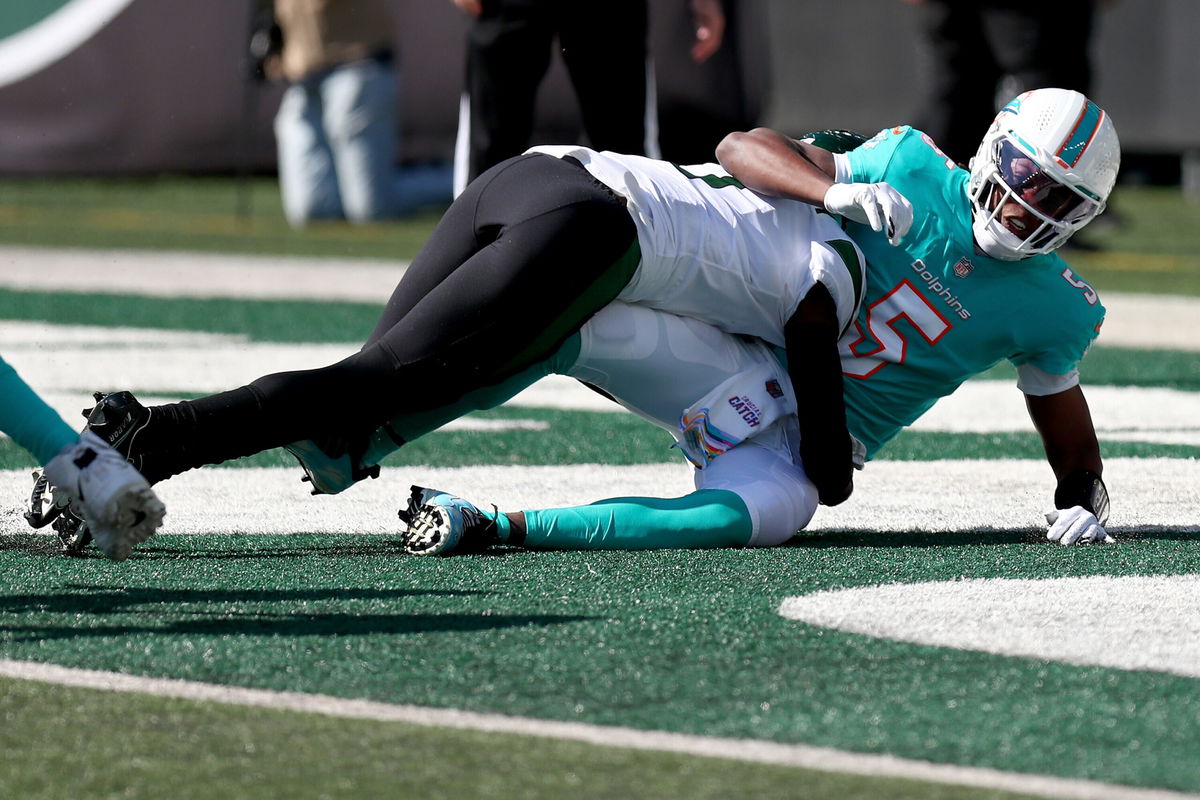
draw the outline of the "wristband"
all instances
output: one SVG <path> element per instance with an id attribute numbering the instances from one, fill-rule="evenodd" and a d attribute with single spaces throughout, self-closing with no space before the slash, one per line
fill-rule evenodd
<path id="1" fill-rule="evenodd" d="M 1061 509 L 1080 506 L 1091 512 L 1102 526 L 1106 524 L 1110 505 L 1107 490 L 1100 475 L 1090 470 L 1078 469 L 1067 474 L 1058 483 L 1054 498 L 1056 508 Z"/>

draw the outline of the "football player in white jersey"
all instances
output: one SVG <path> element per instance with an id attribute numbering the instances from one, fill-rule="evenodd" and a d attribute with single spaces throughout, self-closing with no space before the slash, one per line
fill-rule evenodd
<path id="1" fill-rule="evenodd" d="M 1033 424 L 1041 436 L 1057 482 L 1047 537 L 1062 544 L 1111 541 L 1105 527 L 1109 504 L 1098 443 L 1076 366 L 1098 332 L 1105 313 L 1096 291 L 1053 252 L 1102 211 L 1116 179 L 1121 151 L 1113 123 L 1104 111 L 1077 91 L 1041 89 L 1020 94 L 1000 111 L 967 170 L 947 158 L 927 135 L 908 127 L 889 128 L 843 155 L 766 129 L 730 135 L 718 149 L 718 159 L 738 180 L 766 196 L 796 200 L 846 215 L 848 232 L 865 252 L 871 271 L 866 297 L 854 327 L 841 342 L 849 430 L 866 444 L 869 455 L 960 383 L 1005 359 L 1015 364 Z M 901 198 L 911 201 L 899 214 Z"/>
<path id="2" fill-rule="evenodd" d="M 358 354 L 326 368 L 265 376 L 244 387 L 195 400 L 147 408 L 125 391 L 102 396 L 89 416 L 88 428 L 125 454 L 153 482 L 203 464 L 215 463 L 284 445 L 301 459 L 348 459 L 355 477 L 378 470 L 363 457 L 374 433 L 388 421 L 454 406 L 482 387 L 501 385 L 550 358 L 599 310 L 615 300 L 681 315 L 785 349 L 789 382 L 806 387 L 795 395 L 799 458 L 822 503 L 839 504 L 852 492 L 853 440 L 846 428 L 837 340 L 856 315 L 865 282 L 862 254 L 830 213 L 801 202 L 768 198 L 747 189 L 716 164 L 684 167 L 649 159 L 572 147 L 540 148 L 490 169 L 457 199 L 401 279 L 371 337 Z"/>

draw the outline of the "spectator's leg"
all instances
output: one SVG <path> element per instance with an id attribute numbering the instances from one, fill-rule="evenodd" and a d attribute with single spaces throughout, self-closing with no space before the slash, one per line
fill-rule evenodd
<path id="1" fill-rule="evenodd" d="M 459 147 L 467 153 L 456 153 L 455 193 L 489 168 L 510 157 L 520 154 L 530 146 L 538 87 L 548 68 L 554 32 L 542 3 L 497 1 L 484 4 L 484 15 L 472 22 L 467 35 L 466 102 L 461 105 Z"/>
<path id="2" fill-rule="evenodd" d="M 932 137 L 943 151 L 956 161 L 965 164 L 975 153 L 997 111 L 995 96 L 1000 73 L 990 46 L 984 35 L 980 10 L 975 4 L 948 0 L 928 0 L 919 7 L 924 34 L 933 55 L 933 72 L 930 77 L 931 89 L 927 106 L 918 119 L 918 127 Z"/>
<path id="3" fill-rule="evenodd" d="M 645 0 L 613 0 L 605 5 L 605 14 L 595 14 L 593 8 L 583 3 L 562 3 L 560 33 L 564 60 L 577 95 L 589 144 L 596 149 L 656 157 L 658 153 L 655 95 L 651 85 L 653 72 L 648 63 L 648 20 Z"/>
<path id="4" fill-rule="evenodd" d="M 313 219 L 337 219 L 343 216 L 334 163 L 323 128 L 320 93 L 315 85 L 297 83 L 288 87 L 283 96 L 274 123 L 277 146 L 279 178 L 284 212 L 290 224 L 298 228 Z"/>
<path id="5" fill-rule="evenodd" d="M 397 85 L 390 61 L 368 59 L 341 66 L 328 75 L 320 84 L 323 103 L 323 123 L 334 161 L 345 217 L 352 222 L 364 222 L 396 216 L 399 207 L 394 192 L 396 187 Z"/>
<path id="6" fill-rule="evenodd" d="M 988 37 L 992 43 L 1001 70 L 1014 81 L 1009 94 L 1040 88 L 1057 88 L 1072 89 L 1086 94 L 1090 93 L 1092 73 L 1089 48 L 1094 24 L 1095 0 L 1059 0 L 1055 2 L 1032 2 L 1028 0 L 1010 0 L 1006 2 L 991 4 L 982 11 Z"/>

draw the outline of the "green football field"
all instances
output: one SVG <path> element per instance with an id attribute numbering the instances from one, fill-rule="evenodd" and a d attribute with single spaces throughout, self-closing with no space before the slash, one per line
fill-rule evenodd
<path id="1" fill-rule="evenodd" d="M 1124 224 L 1092 238 L 1102 249 L 1067 256 L 1100 289 L 1111 316 L 1081 371 L 1106 458 L 1116 546 L 1063 549 L 1040 541 L 1039 516 L 1051 502 L 1052 480 L 1006 367 L 972 381 L 890 445 L 858 478 L 856 495 L 780 549 L 569 553 L 499 549 L 477 556 L 416 560 L 398 552 L 395 513 L 413 482 L 442 487 L 506 509 L 577 503 L 623 494 L 685 494 L 691 481 L 668 436 L 567 382 L 548 381 L 497 410 L 473 415 L 395 453 L 380 476 L 336 497 L 308 497 L 290 457 L 278 451 L 172 478 L 158 487 L 169 508 L 166 528 L 124 563 L 61 556 L 53 537 L 31 531 L 20 517 L 34 462 L 0 438 L 0 709 L 0 798 L 454 798 L 847 798 L 1200 797 L 1200 307 L 1198 209 L 1168 190 L 1145 188 L 1117 194 Z M 0 338 L 5 358 L 72 420 L 95 389 L 131 388 L 150 400 L 189 397 L 236 385 L 265 372 L 318 365 L 349 351 L 370 330 L 386 291 L 437 217 L 386 225 L 287 231 L 267 185 L 254 183 L 252 214 L 239 220 L 229 181 L 0 183 Z"/>

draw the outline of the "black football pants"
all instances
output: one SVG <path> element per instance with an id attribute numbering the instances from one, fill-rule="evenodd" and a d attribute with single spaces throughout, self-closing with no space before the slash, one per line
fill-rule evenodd
<path id="1" fill-rule="evenodd" d="M 159 424 L 146 446 L 172 453 L 158 468 L 146 460 L 153 481 L 201 464 L 214 463 L 303 440 L 345 440 L 366 435 L 394 416 L 436 408 L 456 400 L 469 391 L 498 382 L 550 356 L 599 309 L 611 302 L 629 281 L 641 260 L 635 226 L 621 198 L 593 178 L 576 160 L 526 154 L 501 163 L 480 177 L 454 202 L 398 284 L 370 338 L 359 353 L 325 368 L 267 375 L 242 388 L 160 409 Z"/>

